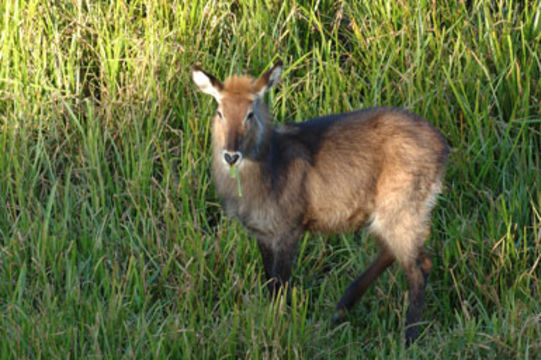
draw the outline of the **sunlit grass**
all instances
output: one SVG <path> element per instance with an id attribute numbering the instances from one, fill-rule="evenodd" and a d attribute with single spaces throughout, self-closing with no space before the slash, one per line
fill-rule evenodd
<path id="1" fill-rule="evenodd" d="M 305 1 L 294 2 L 148 1 L 11 1 L 0 1 L 0 329 L 0 358 L 300 358 L 538 358 L 541 354 L 541 183 L 541 3 L 537 1 L 405 2 Z M 446 187 L 434 213 L 433 234 L 427 245 L 435 263 L 427 290 L 424 332 L 415 347 L 403 349 L 403 328 L 407 294 L 403 275 L 397 266 L 385 273 L 344 324 L 334 328 L 329 322 L 334 306 L 349 282 L 367 266 L 378 250 L 366 235 L 306 235 L 299 243 L 300 253 L 294 272 L 291 305 L 269 303 L 257 246 L 243 227 L 223 215 L 210 178 L 210 117 L 214 110 L 213 100 L 198 93 L 190 80 L 190 66 L 196 63 L 221 78 L 247 70 L 257 76 L 279 59 L 286 63 L 282 81 L 268 98 L 278 122 L 299 121 L 318 115 L 377 105 L 402 106 L 420 114 L 443 131 L 452 149 L 446 177 Z"/>

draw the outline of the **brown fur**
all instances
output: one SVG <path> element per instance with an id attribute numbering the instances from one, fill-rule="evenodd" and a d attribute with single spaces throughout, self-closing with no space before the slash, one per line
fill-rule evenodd
<path id="1" fill-rule="evenodd" d="M 235 95 L 239 97 L 244 97 L 253 100 L 255 94 L 258 90 L 253 78 L 249 76 L 233 76 L 224 81 L 224 87 L 225 93 L 231 95 Z"/>
<path id="2" fill-rule="evenodd" d="M 342 114 L 326 116 L 274 129 L 271 125 L 271 118 L 260 96 L 273 76 L 274 67 L 257 80 L 247 77 L 230 77 L 222 86 L 218 109 L 222 116 L 216 115 L 213 124 L 213 174 L 217 191 L 230 215 L 237 217 L 257 237 L 272 292 L 288 280 L 295 255 L 297 238 L 306 230 L 330 233 L 360 230 L 364 225 L 379 238 L 383 251 L 371 267 L 350 286 L 337 306 L 337 318 L 341 318 L 358 300 L 376 277 L 396 259 L 406 271 L 410 288 L 410 306 L 408 312 L 406 338 L 410 344 L 417 336 L 425 284 L 432 263 L 423 251 L 423 246 L 429 234 L 430 214 L 437 195 L 441 190 L 441 181 L 448 152 L 445 141 L 439 132 L 425 120 L 404 110 L 385 108 L 373 108 Z M 223 151 L 236 151 L 244 156 L 238 165 L 243 194 L 239 196 L 236 183 L 223 159 Z M 247 114 L 253 111 L 255 119 L 247 120 Z"/>

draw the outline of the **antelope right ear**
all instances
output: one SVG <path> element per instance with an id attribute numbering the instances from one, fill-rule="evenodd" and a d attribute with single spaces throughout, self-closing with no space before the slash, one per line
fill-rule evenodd
<path id="1" fill-rule="evenodd" d="M 280 78 L 283 68 L 282 62 L 278 61 L 271 69 L 266 72 L 259 78 L 255 81 L 254 86 L 256 90 L 258 96 L 262 97 L 266 91 L 272 87 L 276 83 L 277 83 Z"/>
<path id="2" fill-rule="evenodd" d="M 203 71 L 201 67 L 196 65 L 192 67 L 192 78 L 195 83 L 201 91 L 207 94 L 212 95 L 219 102 L 221 98 L 221 93 L 223 89 L 223 84 L 215 77 Z"/>

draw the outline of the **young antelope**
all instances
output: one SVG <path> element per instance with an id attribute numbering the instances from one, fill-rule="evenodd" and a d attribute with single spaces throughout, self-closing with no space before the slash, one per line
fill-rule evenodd
<path id="1" fill-rule="evenodd" d="M 213 176 L 217 191 L 228 214 L 237 218 L 257 239 L 270 289 L 273 295 L 289 280 L 298 238 L 307 230 L 328 233 L 358 231 L 365 226 L 379 240 L 381 251 L 373 263 L 346 290 L 336 307 L 335 321 L 341 320 L 379 275 L 396 260 L 405 271 L 409 287 L 409 304 L 406 321 L 406 344 L 411 344 L 418 336 L 425 287 L 432 263 L 422 248 L 429 235 L 431 211 L 440 190 L 448 149 L 442 134 L 426 120 L 405 110 L 379 107 L 326 116 L 274 128 L 271 124 L 272 117 L 262 99 L 265 92 L 277 82 L 282 72 L 281 62 L 256 79 L 246 76 L 228 78 L 223 83 L 197 66 L 193 67 L 193 80 L 200 90 L 216 99 L 218 106 L 213 121 Z M 237 172 L 242 190 L 239 194 L 237 180 L 231 176 L 231 167 Z"/>

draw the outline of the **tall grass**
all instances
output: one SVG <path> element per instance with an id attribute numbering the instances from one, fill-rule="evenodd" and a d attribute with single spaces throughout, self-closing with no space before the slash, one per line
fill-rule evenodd
<path id="1" fill-rule="evenodd" d="M 0 358 L 360 358 L 538 358 L 541 354 L 541 79 L 541 3 L 537 1 L 400 2 L 312 1 L 69 1 L 7 0 L 0 3 Z M 444 192 L 434 213 L 433 235 L 427 246 L 435 262 L 427 291 L 424 332 L 416 345 L 406 351 L 402 338 L 407 293 L 403 275 L 394 266 L 378 282 L 344 324 L 334 328 L 329 321 L 334 305 L 349 282 L 367 266 L 377 249 L 364 233 L 335 236 L 307 235 L 300 241 L 291 304 L 269 303 L 257 247 L 241 225 L 223 216 L 209 174 L 210 144 L 209 119 L 216 105 L 193 88 L 189 68 L 195 62 L 222 78 L 246 69 L 257 76 L 279 57 L 287 64 L 281 84 L 269 98 L 278 123 L 303 120 L 317 115 L 377 105 L 400 106 L 418 112 L 442 130 L 452 148 Z"/>

